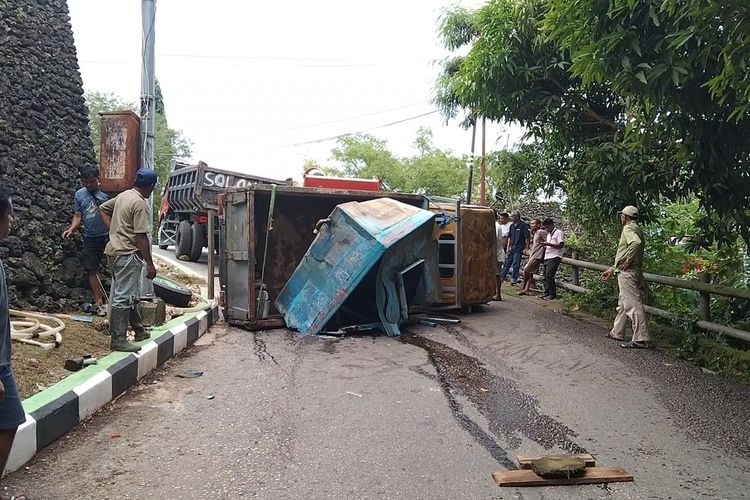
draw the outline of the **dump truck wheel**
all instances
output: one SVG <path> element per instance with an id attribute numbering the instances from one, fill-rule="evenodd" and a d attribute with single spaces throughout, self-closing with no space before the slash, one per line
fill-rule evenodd
<path id="1" fill-rule="evenodd" d="M 205 229 L 203 225 L 197 223 L 192 225 L 192 232 L 190 256 L 190 261 L 195 262 L 199 260 L 202 254 L 203 249 L 206 239 Z"/>
<path id="2" fill-rule="evenodd" d="M 153 281 L 154 293 L 167 303 L 178 307 L 185 308 L 189 305 L 192 294 L 191 290 L 180 283 L 162 276 L 156 276 Z"/>
<path id="3" fill-rule="evenodd" d="M 175 251 L 175 255 L 178 259 L 183 256 L 190 256 L 192 245 L 192 226 L 189 221 L 181 221 L 178 227 L 176 238 Z"/>

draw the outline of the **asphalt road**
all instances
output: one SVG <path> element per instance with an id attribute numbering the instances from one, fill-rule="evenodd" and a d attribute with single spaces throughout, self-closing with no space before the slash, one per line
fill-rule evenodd
<path id="1" fill-rule="evenodd" d="M 152 246 L 152 253 L 157 256 L 164 257 L 173 261 L 176 261 L 180 264 L 193 272 L 198 274 L 203 278 L 205 278 L 207 273 L 207 262 L 208 254 L 205 248 L 198 262 L 183 261 L 179 261 L 175 258 L 174 251 L 174 247 L 170 246 L 167 250 L 162 250 L 157 247 L 159 246 Z M 218 263 L 216 266 L 218 272 Z"/>
<path id="2" fill-rule="evenodd" d="M 422 499 L 557 499 L 622 498 L 643 499 L 743 498 L 750 494 L 750 389 L 728 383 L 657 351 L 626 351 L 604 337 L 605 330 L 540 306 L 535 299 L 510 299 L 463 318 L 460 327 L 414 327 L 400 339 L 377 335 L 333 339 L 302 337 L 280 329 L 256 334 L 219 325 L 200 342 L 35 458 L 26 469 L 9 475 L 3 483 L 36 499 L 80 498 L 101 499 L 160 498 L 171 499 L 290 498 L 331 499 L 407 498 Z M 635 476 L 634 483 L 518 489 L 496 487 L 490 473 L 513 467 L 515 454 L 584 450 L 595 455 L 599 465 L 623 467 Z M 185 379 L 175 376 L 192 368 L 206 371 L 201 378 Z"/>

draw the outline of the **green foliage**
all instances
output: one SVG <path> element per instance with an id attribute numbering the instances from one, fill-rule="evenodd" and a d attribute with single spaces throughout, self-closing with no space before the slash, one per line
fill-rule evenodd
<path id="1" fill-rule="evenodd" d="M 681 336 L 681 342 L 675 353 L 679 356 L 695 364 L 722 375 L 746 383 L 750 383 L 750 351 L 737 349 L 727 345 L 723 339 L 719 339 L 697 333 L 692 333 Z"/>
<path id="2" fill-rule="evenodd" d="M 581 308 L 593 314 L 606 317 L 612 316 L 618 302 L 618 292 L 615 278 L 607 281 L 602 281 L 598 276 L 593 273 L 589 273 L 586 280 L 582 281 L 582 285 L 590 291 L 590 293 L 576 294 L 567 293 L 561 298 L 563 305 L 569 308 Z"/>
<path id="3" fill-rule="evenodd" d="M 579 207 L 595 213 L 600 220 L 626 204 L 639 205 L 646 220 L 655 220 L 656 208 L 665 200 L 696 199 L 703 213 L 702 223 L 693 236 L 695 244 L 709 249 L 714 242 L 733 247 L 738 233 L 750 241 L 750 141 L 746 141 L 750 130 L 750 5 L 746 2 L 725 2 L 721 0 L 492 0 L 473 13 L 459 8 L 444 15 L 440 29 L 445 46 L 451 50 L 469 48 L 468 52 L 446 61 L 438 81 L 436 101 L 447 117 L 463 113 L 499 121 L 513 121 L 524 125 L 546 155 L 557 168 L 541 168 L 540 173 L 547 181 L 540 184 L 562 190 Z"/>
<path id="4" fill-rule="evenodd" d="M 162 185 L 164 185 L 172 167 L 172 162 L 175 158 L 190 157 L 190 141 L 179 131 L 169 127 L 166 118 L 160 88 L 157 83 L 157 107 L 162 112 L 157 112 L 154 124 L 154 147 L 155 169 Z M 128 110 L 137 112 L 137 106 L 133 103 L 128 102 L 113 94 L 99 93 L 93 92 L 85 95 L 88 112 L 89 127 L 97 161 L 99 161 L 101 144 L 101 121 L 99 113 Z M 161 200 L 161 191 L 155 191 L 153 195 L 155 209 L 154 213 L 155 227 Z"/>
<path id="5" fill-rule="evenodd" d="M 155 82 L 155 90 L 154 94 L 155 98 L 154 97 L 155 103 L 155 113 L 158 115 L 162 115 L 166 118 L 164 102 L 160 84 L 157 78 Z"/>
<path id="6" fill-rule="evenodd" d="M 467 181 L 467 174 L 465 161 L 435 147 L 432 140 L 432 132 L 426 128 L 420 128 L 415 141 L 416 155 L 404 158 L 396 157 L 388 148 L 386 142 L 368 134 L 347 136 L 339 139 L 337 147 L 332 150 L 332 157 L 341 166 L 337 168 L 328 167 L 323 170 L 332 175 L 379 179 L 387 190 L 419 193 L 431 196 L 464 197 Z"/>
<path id="7" fill-rule="evenodd" d="M 500 150 L 489 153 L 487 157 L 487 183 L 489 192 L 500 193 L 502 197 L 513 204 L 517 204 L 522 198 L 536 200 L 541 193 L 551 196 L 554 192 L 554 185 L 548 181 L 549 177 L 544 173 L 556 167 L 545 154 L 545 150 L 537 144 L 525 144 L 514 150 Z"/>

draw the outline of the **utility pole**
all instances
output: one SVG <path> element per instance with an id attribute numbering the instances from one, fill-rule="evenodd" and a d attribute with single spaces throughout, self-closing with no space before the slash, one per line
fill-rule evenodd
<path id="1" fill-rule="evenodd" d="M 476 130 L 476 119 L 474 116 L 472 119 L 472 134 L 471 151 L 469 163 L 468 182 L 467 194 L 466 203 L 469 204 L 471 203 L 472 188 L 473 180 L 474 154 L 475 150 Z"/>
<path id="2" fill-rule="evenodd" d="M 154 152 L 155 95 L 155 32 L 156 0 L 141 0 L 142 18 L 142 42 L 141 75 L 140 120 L 141 157 L 140 168 L 155 169 Z M 146 279 L 146 268 L 144 265 L 141 280 L 141 297 L 146 298 L 155 297 L 152 280 Z M 153 195 L 147 200 L 152 212 L 150 221 L 149 242 L 151 242 L 153 227 Z"/>
<path id="3" fill-rule="evenodd" d="M 142 0 L 142 50 L 141 73 L 140 121 L 141 157 L 140 167 L 154 169 L 154 132 L 155 110 L 155 26 L 156 0 Z"/>
<path id="4" fill-rule="evenodd" d="M 487 118 L 483 117 L 482 126 L 482 155 L 480 169 L 480 200 L 479 204 L 482 206 L 486 206 L 486 119 Z"/>

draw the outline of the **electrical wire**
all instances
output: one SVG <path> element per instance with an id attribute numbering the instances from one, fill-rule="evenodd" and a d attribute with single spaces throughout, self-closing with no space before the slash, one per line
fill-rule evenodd
<path id="1" fill-rule="evenodd" d="M 396 125 L 430 115 L 440 112 L 437 109 L 429 112 L 424 113 L 414 116 L 395 121 L 381 125 L 357 131 L 344 133 L 332 136 L 281 146 L 268 149 L 272 150 L 292 148 L 311 144 L 315 144 L 332 140 L 336 140 L 343 137 L 355 135 Z"/>
<path id="2" fill-rule="evenodd" d="M 256 151 L 257 152 L 273 151 L 285 149 L 289 149 L 305 145 L 321 143 L 353 135 L 360 134 L 396 125 L 440 112 L 437 109 L 429 112 L 424 113 L 374 127 L 368 128 L 313 140 L 273 147 L 266 148 Z M 209 157 L 214 157 L 231 156 L 237 153 L 231 153 L 233 152 L 211 153 L 202 152 L 202 156 Z"/>
<path id="3" fill-rule="evenodd" d="M 274 133 L 279 133 L 302 129 L 307 128 L 335 123 L 367 117 L 386 113 L 428 103 L 428 101 L 421 101 L 419 102 L 405 105 L 378 111 L 331 120 L 303 125 L 295 126 L 283 129 L 270 130 L 259 134 L 260 135 L 264 135 Z"/>

